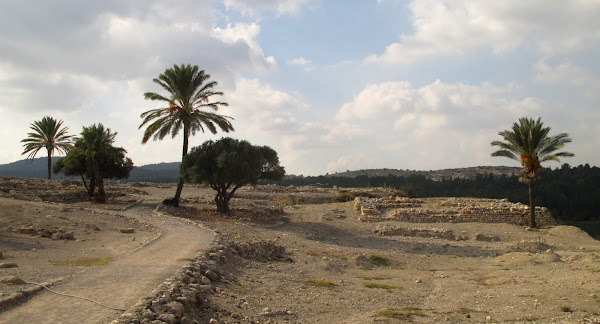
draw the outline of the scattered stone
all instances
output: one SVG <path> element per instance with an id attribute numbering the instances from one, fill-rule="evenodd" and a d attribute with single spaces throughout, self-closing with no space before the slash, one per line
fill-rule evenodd
<path id="1" fill-rule="evenodd" d="M 422 283 L 422 279 L 418 278 L 415 282 L 416 283 Z"/>
<path id="2" fill-rule="evenodd" d="M 169 324 L 173 324 L 176 323 L 176 317 L 174 314 L 164 313 L 158 317 L 158 320 Z"/>
<path id="3" fill-rule="evenodd" d="M 0 283 L 7 284 L 11 284 L 16 285 L 25 284 L 25 281 L 19 277 L 15 276 L 7 276 L 0 279 Z"/>
<path id="4" fill-rule="evenodd" d="M 97 225 L 93 224 L 86 224 L 85 223 L 84 228 L 96 231 L 100 231 L 100 229 Z"/>
<path id="5" fill-rule="evenodd" d="M 124 228 L 119 230 L 121 231 L 119 232 L 124 233 L 135 233 L 135 228 Z"/>
<path id="6" fill-rule="evenodd" d="M 180 318 L 182 315 L 184 311 L 184 305 L 179 302 L 173 301 L 175 302 L 171 302 L 166 305 L 175 316 L 175 317 Z"/>
<path id="7" fill-rule="evenodd" d="M 19 234 L 36 234 L 37 232 L 35 228 L 33 226 L 29 225 L 30 226 L 24 226 L 20 227 L 17 231 Z"/>
<path id="8" fill-rule="evenodd" d="M 200 280 L 201 284 L 205 285 L 209 285 L 211 284 L 211 280 L 205 276 L 201 276 Z"/>
<path id="9" fill-rule="evenodd" d="M 480 241 L 493 242 L 497 242 L 501 241 L 500 237 L 493 235 L 482 234 L 476 233 L 472 238 L 473 240 Z"/>
<path id="10" fill-rule="evenodd" d="M 15 268 L 19 266 L 15 263 L 0 263 L 0 268 Z"/>
<path id="11" fill-rule="evenodd" d="M 68 231 L 70 232 L 66 232 L 62 234 L 62 238 L 68 240 L 72 240 L 76 237 L 75 236 L 73 231 Z"/>
<path id="12" fill-rule="evenodd" d="M 209 320 L 209 324 L 219 324 L 219 321 L 214 318 L 212 318 Z"/>
<path id="13" fill-rule="evenodd" d="M 214 281 L 218 280 L 219 277 L 218 274 L 211 270 L 206 270 L 208 271 L 205 271 L 204 275 L 212 281 Z"/>

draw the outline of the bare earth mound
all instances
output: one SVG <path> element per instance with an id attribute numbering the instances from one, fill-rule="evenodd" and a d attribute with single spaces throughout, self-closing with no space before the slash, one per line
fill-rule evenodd
<path id="1" fill-rule="evenodd" d="M 376 222 L 359 221 L 362 212 L 355 210 L 353 201 L 339 203 L 340 191 L 314 188 L 306 190 L 268 187 L 264 190 L 244 188 L 232 202 L 233 213 L 223 216 L 214 211 L 212 190 L 186 186 L 183 207 L 164 209 L 170 214 L 200 223 L 218 232 L 231 241 L 271 240 L 286 248 L 288 260 L 265 262 L 246 260 L 223 270 L 224 279 L 216 283 L 216 288 L 209 301 L 213 318 L 221 323 L 342 323 L 403 322 L 434 323 L 446 321 L 455 323 L 474 322 L 599 323 L 600 297 L 600 243 L 575 227 L 547 226 L 538 232 L 526 231 L 524 226 L 502 223 L 426 223 L 406 222 L 384 217 Z M 0 269 L 0 276 L 17 275 L 28 281 L 42 281 L 63 277 L 82 270 L 84 266 L 61 265 L 59 260 L 95 260 L 102 257 L 114 258 L 133 249 L 146 249 L 143 242 L 152 240 L 161 228 L 118 215 L 120 209 L 142 198 L 158 202 L 172 193 L 173 188 L 128 184 L 113 184 L 113 189 L 123 193 L 101 210 L 89 202 L 72 200 L 58 205 L 26 198 L 21 192 L 1 189 L 0 207 L 3 211 L 0 227 L 0 251 L 4 252 L 0 263 L 17 263 L 17 268 Z M 73 232 L 74 238 L 62 239 L 42 236 L 44 228 L 59 233 Z M 22 287 L 17 285 L 0 284 L 0 294 L 7 296 Z M 122 228 L 135 228 L 135 234 L 120 233 Z M 108 219 L 103 213 L 113 214 Z"/>

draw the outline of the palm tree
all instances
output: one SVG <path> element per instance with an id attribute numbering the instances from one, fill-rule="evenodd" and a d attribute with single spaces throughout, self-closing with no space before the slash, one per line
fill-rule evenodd
<path id="1" fill-rule="evenodd" d="M 199 70 L 198 66 L 184 65 L 175 65 L 152 80 L 168 91 L 168 97 L 157 93 L 149 92 L 144 94 L 145 99 L 162 101 L 166 103 L 166 107 L 149 110 L 141 114 L 143 121 L 139 128 L 148 124 L 141 143 L 145 144 L 152 136 L 154 140 L 161 140 L 169 133 L 173 138 L 179 134 L 183 127 L 183 138 L 182 161 L 188 152 L 188 144 L 189 136 L 194 135 L 199 131 L 204 132 L 207 128 L 211 133 L 216 134 L 218 128 L 225 132 L 233 131 L 234 129 L 230 121 L 231 117 L 221 115 L 202 109 L 217 111 L 220 106 L 228 106 L 225 102 L 211 102 L 210 97 L 214 95 L 223 95 L 223 92 L 211 90 L 217 85 L 216 81 L 205 83 L 211 76 L 203 70 Z M 164 201 L 165 203 L 178 206 L 183 185 L 183 179 L 180 175 L 175 197 Z"/>
<path id="2" fill-rule="evenodd" d="M 541 118 L 536 119 L 523 117 L 513 124 L 512 130 L 505 130 L 498 133 L 505 141 L 493 141 L 491 145 L 501 148 L 490 155 L 505 157 L 519 161 L 523 167 L 521 181 L 529 185 L 530 217 L 530 228 L 536 228 L 537 226 L 535 219 L 535 199 L 534 185 L 536 178 L 541 170 L 541 163 L 547 161 L 555 161 L 559 162 L 559 157 L 571 157 L 575 154 L 568 152 L 556 152 L 564 147 L 565 144 L 572 141 L 569 137 L 567 133 L 561 133 L 555 136 L 549 136 L 550 127 L 544 127 Z"/>
<path id="3" fill-rule="evenodd" d="M 30 127 L 33 131 L 33 132 L 27 134 L 28 137 L 22 140 L 23 145 L 25 148 L 23 154 L 29 153 L 27 159 L 33 160 L 38 152 L 43 148 L 46 148 L 47 152 L 48 174 L 48 179 L 51 179 L 52 164 L 51 159 L 55 149 L 60 153 L 66 152 L 72 145 L 72 135 L 67 135 L 68 127 L 61 128 L 63 121 L 61 120 L 58 121 L 51 117 L 45 116 L 39 121 L 32 123 Z"/>
<path id="4" fill-rule="evenodd" d="M 101 163 L 106 155 L 110 153 L 117 133 L 112 133 L 110 129 L 105 127 L 100 123 L 87 127 L 83 127 L 80 138 L 78 138 L 75 144 L 76 148 L 80 149 L 87 160 L 92 169 L 92 177 L 90 181 L 90 186 L 93 190 L 94 186 L 98 188 L 98 193 L 94 197 L 95 201 L 99 203 L 106 203 L 106 196 L 103 183 L 103 178 L 101 174 Z"/>

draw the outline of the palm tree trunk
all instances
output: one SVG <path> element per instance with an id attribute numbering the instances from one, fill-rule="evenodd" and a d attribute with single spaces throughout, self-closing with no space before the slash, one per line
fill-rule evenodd
<path id="1" fill-rule="evenodd" d="M 171 202 L 170 203 L 174 206 L 178 206 L 179 204 L 181 194 L 184 182 L 183 178 L 182 177 L 180 173 L 179 178 L 179 180 L 175 195 Z M 184 123 L 183 143 L 182 156 L 182 162 L 188 152 L 189 129 L 188 125 Z"/>
<path id="2" fill-rule="evenodd" d="M 530 227 L 532 228 L 536 228 L 537 226 L 535 219 L 535 203 L 534 198 L 535 200 L 534 186 L 534 182 L 532 178 L 529 183 L 529 190 L 530 210 Z"/>
<path id="3" fill-rule="evenodd" d="M 100 203 L 105 203 L 106 201 L 106 195 L 104 189 L 103 180 L 100 174 L 99 164 L 98 161 L 93 161 L 93 169 L 94 177 L 96 180 L 96 184 L 98 188 L 98 192 L 95 196 L 95 202 Z"/>
<path id="4" fill-rule="evenodd" d="M 51 161 L 52 155 L 50 154 L 52 154 L 51 150 L 47 148 L 48 153 L 47 156 L 47 160 L 48 172 L 47 170 L 48 179 L 51 179 L 51 175 L 52 165 Z"/>

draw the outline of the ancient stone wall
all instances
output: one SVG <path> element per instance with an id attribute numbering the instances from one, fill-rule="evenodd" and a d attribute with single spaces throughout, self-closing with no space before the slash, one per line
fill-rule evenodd
<path id="1" fill-rule="evenodd" d="M 529 225 L 529 206 L 519 203 L 511 203 L 504 199 L 450 198 L 443 198 L 415 199 L 402 197 L 373 199 L 357 197 L 354 202 L 354 209 L 362 211 L 359 220 L 369 222 L 389 220 L 418 223 L 471 222 L 502 223 Z M 536 221 L 540 227 L 555 224 L 554 220 L 547 208 L 543 207 L 536 207 Z"/>
<path id="2" fill-rule="evenodd" d="M 261 261 L 278 260 L 284 256 L 286 248 L 274 244 L 272 241 L 229 241 L 221 237 L 217 237 L 209 248 L 197 258 L 182 269 L 179 273 L 156 288 L 151 296 L 142 300 L 113 322 L 113 324 L 138 323 L 217 323 L 219 322 L 211 317 L 213 313 L 209 300 L 210 296 L 215 290 L 214 283 L 221 280 L 224 268 L 231 265 L 235 266 L 240 264 L 240 258 L 257 260 Z"/>

